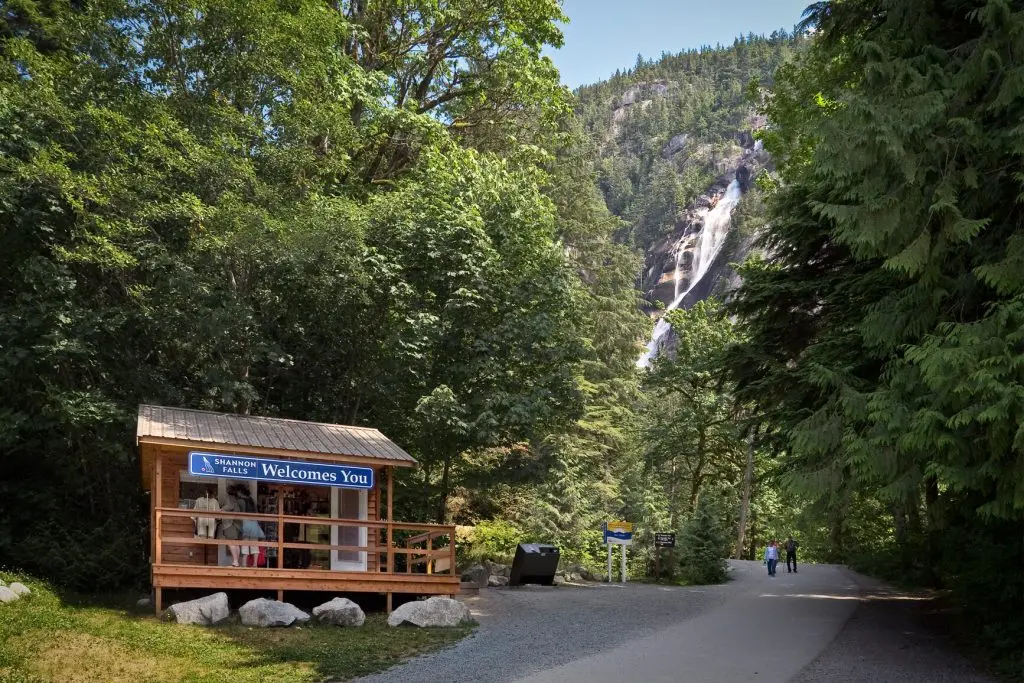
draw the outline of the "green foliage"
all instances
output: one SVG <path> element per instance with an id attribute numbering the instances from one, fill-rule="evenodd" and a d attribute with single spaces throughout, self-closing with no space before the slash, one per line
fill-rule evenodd
<path id="1" fill-rule="evenodd" d="M 688 310 L 677 309 L 667 314 L 676 342 L 673 356 L 659 356 L 645 383 L 653 410 L 649 411 L 645 434 L 648 466 L 666 498 L 669 528 L 673 528 L 696 509 L 699 497 L 708 483 L 738 486 L 746 458 L 746 446 L 743 436 L 743 415 L 737 408 L 729 385 L 722 383 L 720 376 L 724 352 L 736 339 L 736 332 L 730 320 L 722 315 L 720 305 L 712 299 L 698 303 Z"/>
<path id="2" fill-rule="evenodd" d="M 466 563 L 474 563 L 486 560 L 499 563 L 510 564 L 515 554 L 516 548 L 520 543 L 526 542 L 526 535 L 509 522 L 501 520 L 481 521 L 474 525 L 465 540 L 466 546 Z"/>
<path id="3" fill-rule="evenodd" d="M 0 557 L 74 586 L 97 588 L 145 581 L 146 500 L 141 494 L 132 423 L 139 401 L 380 427 L 419 458 L 424 467 L 398 483 L 397 507 L 406 518 L 447 515 L 446 501 L 481 453 L 512 452 L 570 426 L 583 411 L 581 329 L 589 288 L 560 243 L 559 188 L 546 166 L 563 143 L 568 98 L 542 48 L 562 40 L 554 21 L 562 16 L 555 0 L 447 5 L 392 3 L 255 2 L 120 2 L 56 4 L 26 0 L 7 7 L 0 25 L 0 325 L 0 446 L 9 475 L 0 484 L 8 513 L 0 521 Z M 603 284 L 625 303 L 630 288 L 620 265 Z M 496 462 L 497 479 L 514 476 L 516 461 Z"/>
<path id="4" fill-rule="evenodd" d="M 1003 2 L 923 2 L 859 0 L 816 4 L 810 19 L 818 27 L 812 47 L 780 72 L 765 110 L 775 125 L 764 137 L 781 174 L 769 192 L 769 229 L 763 244 L 773 260 L 749 262 L 743 270 L 744 285 L 732 305 L 748 338 L 729 360 L 742 398 L 757 403 L 780 432 L 781 476 L 795 496 L 810 502 L 826 522 L 830 558 L 893 557 L 906 576 L 953 588 L 960 600 L 1006 605 L 999 628 L 1019 634 L 1024 594 L 1005 577 L 1020 571 L 1020 545 L 978 543 L 970 582 L 957 582 L 963 564 L 941 550 L 948 538 L 991 538 L 995 530 L 1024 521 L 1024 453 L 1021 437 L 1024 376 L 1020 359 L 1022 301 L 1020 200 L 1024 178 L 1014 171 L 1021 159 L 1019 108 L 1024 98 L 1017 55 L 1024 18 Z M 918 567 L 904 548 L 918 542 L 926 560 Z M 885 530 L 868 523 L 874 513 L 891 515 Z"/>
<path id="5" fill-rule="evenodd" d="M 727 579 L 727 566 L 725 560 L 728 550 L 730 533 L 721 522 L 722 514 L 720 503 L 710 494 L 701 497 L 692 516 L 684 523 L 677 540 L 681 578 L 688 584 L 699 585 L 722 583 Z"/>

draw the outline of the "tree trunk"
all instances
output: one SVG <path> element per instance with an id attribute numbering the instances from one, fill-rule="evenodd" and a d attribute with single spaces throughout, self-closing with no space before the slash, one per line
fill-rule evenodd
<path id="1" fill-rule="evenodd" d="M 744 485 L 741 503 L 735 554 L 735 559 L 742 559 L 747 518 L 749 509 L 753 475 L 754 453 L 754 435 L 752 430 L 748 437 L 747 459 L 744 477 Z"/>
<path id="2" fill-rule="evenodd" d="M 840 563 L 844 561 L 844 550 L 843 546 L 844 542 L 843 528 L 844 522 L 844 515 L 842 510 L 836 509 L 832 517 L 832 522 L 830 532 L 830 560 L 836 563 Z"/>
<path id="3" fill-rule="evenodd" d="M 757 517 L 756 512 L 752 512 L 751 517 L 751 526 L 750 545 L 748 559 L 755 560 L 757 555 Z"/>
<path id="4" fill-rule="evenodd" d="M 442 476 L 440 489 L 440 497 L 437 518 L 438 524 L 443 524 L 446 519 L 446 510 L 447 498 L 449 494 L 450 478 L 450 472 L 452 457 L 451 455 L 445 455 L 443 462 Z"/>
<path id="5" fill-rule="evenodd" d="M 902 544 L 906 542 L 907 538 L 907 517 L 903 505 L 892 505 L 891 510 L 894 520 L 895 538 L 898 544 Z"/>
<path id="6" fill-rule="evenodd" d="M 704 429 L 700 429 L 697 450 L 697 460 L 691 481 L 691 488 L 689 501 L 691 515 L 696 509 L 703 480 L 703 471 L 705 455 L 706 441 L 706 434 Z"/>
<path id="7" fill-rule="evenodd" d="M 933 476 L 928 478 L 926 482 L 925 497 L 928 531 L 931 532 L 942 528 L 942 521 L 938 503 L 939 503 L 939 488 L 937 478 Z"/>
<path id="8" fill-rule="evenodd" d="M 677 531 L 677 499 L 676 501 L 677 491 L 676 460 L 674 457 L 671 461 L 671 473 L 669 479 L 669 494 L 668 498 L 669 502 L 670 523 L 669 528 L 673 531 Z"/>

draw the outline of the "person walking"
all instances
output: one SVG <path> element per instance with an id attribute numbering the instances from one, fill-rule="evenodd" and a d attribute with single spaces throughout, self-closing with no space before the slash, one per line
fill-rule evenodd
<path id="1" fill-rule="evenodd" d="M 778 548 L 776 540 L 771 540 L 765 552 L 765 563 L 768 569 L 769 576 L 775 576 L 775 571 L 778 560 Z"/>
<path id="2" fill-rule="evenodd" d="M 784 545 L 786 553 L 787 573 L 797 573 L 797 550 L 799 543 L 790 536 Z"/>

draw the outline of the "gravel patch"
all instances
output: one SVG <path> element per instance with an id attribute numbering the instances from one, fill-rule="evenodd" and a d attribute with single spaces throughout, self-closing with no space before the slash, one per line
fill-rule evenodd
<path id="1" fill-rule="evenodd" d="M 820 655 L 792 679 L 789 683 L 816 683 L 822 681 L 833 683 L 994 683 L 994 679 L 981 673 L 965 658 L 957 653 L 944 636 L 938 633 L 930 615 L 934 608 L 933 602 L 928 596 L 899 591 L 862 576 L 849 572 L 864 589 L 861 603 L 841 632 Z"/>
<path id="2" fill-rule="evenodd" d="M 451 648 L 418 658 L 378 675 L 362 679 L 363 683 L 404 682 L 421 678 L 457 682 L 503 683 L 586 656 L 696 616 L 725 602 L 724 587 L 692 588 L 628 584 L 618 585 L 501 588 L 483 589 L 479 596 L 465 600 L 481 625 L 474 634 Z"/>

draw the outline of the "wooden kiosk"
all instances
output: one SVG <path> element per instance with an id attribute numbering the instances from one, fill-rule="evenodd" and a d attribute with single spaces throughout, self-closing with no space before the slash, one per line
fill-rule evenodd
<path id="1" fill-rule="evenodd" d="M 389 612 L 393 593 L 421 595 L 451 595 L 459 592 L 459 577 L 455 571 L 455 526 L 394 522 L 392 504 L 394 467 L 415 467 L 415 459 L 375 429 L 143 405 L 139 406 L 137 436 L 144 489 L 150 492 L 152 585 L 158 614 L 162 609 L 162 591 L 166 588 L 252 589 L 274 591 L 281 601 L 286 590 L 385 593 Z M 242 493 L 256 508 L 255 512 L 238 512 L 230 492 Z M 243 540 L 234 532 L 243 524 L 248 533 Z"/>

